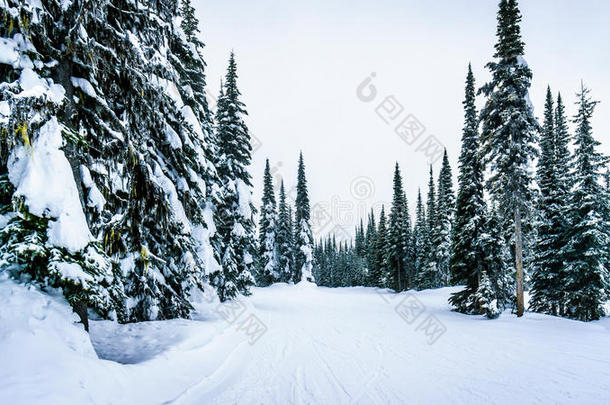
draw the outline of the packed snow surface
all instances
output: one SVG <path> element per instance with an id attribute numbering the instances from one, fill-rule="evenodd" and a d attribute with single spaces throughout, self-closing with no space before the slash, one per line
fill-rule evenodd
<path id="1" fill-rule="evenodd" d="M 289 285 L 281 284 L 255 290 L 252 296 L 223 306 L 214 301 L 200 303 L 195 320 L 173 320 L 121 325 L 108 321 L 92 321 L 90 341 L 63 299 L 20 286 L 0 274 L 0 404 L 351 404 L 596 404 L 607 403 L 610 383 L 610 318 L 589 324 L 530 313 L 519 319 L 507 312 L 495 321 L 451 312 L 446 302 L 452 288 L 396 295 L 368 288 L 327 289 L 310 284 Z"/>

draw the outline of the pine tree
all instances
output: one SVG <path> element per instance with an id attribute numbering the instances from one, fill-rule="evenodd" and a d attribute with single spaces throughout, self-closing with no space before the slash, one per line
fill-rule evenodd
<path id="1" fill-rule="evenodd" d="M 264 286 L 269 285 L 280 279 L 278 259 L 277 234 L 277 222 L 276 203 L 271 173 L 268 159 L 267 158 L 264 174 L 264 184 L 260 218 L 259 223 L 259 257 L 261 261 L 259 275 L 257 279 L 258 284 Z"/>
<path id="2" fill-rule="evenodd" d="M 484 232 L 481 236 L 482 266 L 483 270 L 479 275 L 478 287 L 472 299 L 464 302 L 463 312 L 472 314 L 479 313 L 491 318 L 497 317 L 514 298 L 515 287 L 507 272 L 507 247 L 505 243 L 502 230 L 504 226 L 497 207 L 492 206 L 485 216 Z"/>
<path id="3" fill-rule="evenodd" d="M 436 204 L 436 227 L 434 243 L 436 257 L 435 261 L 437 266 L 437 286 L 444 286 L 449 285 L 450 281 L 451 238 L 453 230 L 453 225 L 455 214 L 455 197 L 453 191 L 453 186 L 451 170 L 446 150 L 445 150 L 438 182 L 438 198 Z"/>
<path id="4" fill-rule="evenodd" d="M 436 251 L 434 242 L 437 238 L 436 233 L 437 229 L 437 211 L 436 192 L 432 166 L 430 166 L 429 177 L 428 190 L 426 208 L 427 217 L 426 222 L 426 230 L 424 248 L 425 250 L 423 256 L 425 258 L 422 262 L 422 266 L 417 276 L 416 283 L 419 289 L 424 289 L 436 287 L 438 278 L 437 272 Z"/>
<path id="5" fill-rule="evenodd" d="M 558 166 L 558 155 L 568 155 L 562 158 L 561 164 L 568 164 L 567 159 L 569 155 L 566 145 L 557 145 L 560 132 L 564 137 L 565 122 L 559 122 L 562 128 L 555 127 L 556 113 L 550 88 L 548 86 L 545 107 L 543 130 L 540 139 L 540 156 L 537 173 L 540 192 L 537 209 L 537 238 L 534 253 L 534 270 L 531 280 L 532 286 L 531 290 L 530 309 L 534 311 L 555 315 L 559 315 L 561 311 L 562 292 L 565 280 L 562 273 L 563 261 L 558 252 L 562 251 L 567 226 L 565 218 L 566 203 L 569 189 L 565 190 L 565 185 L 559 184 L 559 175 L 563 169 Z M 557 120 L 563 119 L 558 115 Z M 563 151 L 558 154 L 560 147 Z"/>
<path id="6" fill-rule="evenodd" d="M 0 4 L 0 16 L 4 23 L 0 33 L 0 40 L 4 46 L 0 71 L 0 212 L 5 220 L 0 230 L 0 270 L 7 270 L 18 279 L 25 274 L 34 283 L 42 287 L 61 287 L 65 297 L 79 315 L 87 329 L 86 308 L 91 307 L 106 316 L 120 302 L 112 303 L 104 284 L 113 278 L 112 265 L 101 251 L 99 244 L 93 242 L 81 206 L 78 183 L 74 178 L 71 165 L 63 149 L 64 139 L 71 132 L 62 119 L 62 111 L 66 108 L 65 95 L 66 91 L 56 74 L 59 52 L 54 46 L 61 41 L 66 29 L 63 22 L 47 34 L 59 15 L 51 9 L 60 5 L 49 1 L 50 10 L 36 7 L 26 2 L 9 1 Z M 33 176 L 40 176 L 36 181 L 46 187 L 57 187 L 60 182 L 52 183 L 56 176 L 64 176 L 64 193 L 69 192 L 70 196 L 55 196 L 64 200 L 55 202 L 52 198 L 39 198 L 29 184 Z M 81 235 L 68 241 L 60 230 L 67 225 L 72 225 L 72 231 Z M 71 202 L 76 208 L 67 212 L 61 204 Z M 33 164 L 37 159 L 45 166 L 39 171 Z M 32 92 L 32 81 L 36 83 L 38 95 Z M 58 168 L 65 169 L 58 173 L 49 172 Z M 71 224 L 67 224 L 67 216 L 73 216 Z"/>
<path id="7" fill-rule="evenodd" d="M 301 281 L 307 281 L 314 282 L 312 273 L 313 261 L 312 253 L 313 245 L 313 239 L 310 222 L 310 208 L 305 171 L 305 167 L 302 153 L 300 153 L 299 159 L 297 185 L 297 194 L 295 204 L 295 245 L 296 249 L 295 258 L 295 270 L 293 279 L 295 283 Z"/>
<path id="8" fill-rule="evenodd" d="M 517 294 L 517 315 L 522 317 L 524 310 L 523 281 L 523 221 L 531 210 L 531 186 L 532 176 L 530 172 L 531 161 L 536 155 L 535 143 L 539 129 L 528 95 L 532 73 L 523 58 L 524 44 L 521 39 L 520 26 L 521 17 L 516 0 L 502 0 L 499 5 L 495 61 L 487 64 L 492 74 L 492 80 L 480 90 L 488 97 L 485 106 L 481 112 L 483 152 L 487 162 L 491 163 L 491 176 L 488 182 L 490 191 L 499 204 L 505 217 L 512 219 L 512 223 L 515 249 L 514 254 L 515 259 Z"/>
<path id="9" fill-rule="evenodd" d="M 297 238 L 296 233 L 296 229 L 294 217 L 293 210 L 292 206 L 288 204 L 288 217 L 290 229 L 290 235 L 291 257 L 291 265 L 290 263 L 291 274 L 289 280 L 293 280 L 296 270 L 296 242 Z"/>
<path id="10" fill-rule="evenodd" d="M 356 227 L 355 232 L 355 242 L 354 240 L 356 254 L 362 257 L 364 257 L 365 253 L 365 245 L 366 241 L 365 238 L 364 227 L 362 219 L 361 218 L 359 225 Z"/>
<path id="11" fill-rule="evenodd" d="M 479 154 L 480 149 L 478 127 L 478 121 L 475 103 L 475 80 L 469 63 L 466 83 L 465 98 L 463 103 L 465 112 L 461 152 L 459 162 L 458 194 L 456 204 L 456 213 L 451 262 L 451 272 L 454 283 L 466 285 L 464 289 L 451 295 L 449 302 L 459 312 L 470 314 L 480 313 L 479 305 L 472 305 L 473 297 L 479 290 L 479 282 L 485 269 L 482 247 L 482 242 L 484 231 L 486 208 L 484 197 L 484 187 L 483 168 Z"/>
<path id="12" fill-rule="evenodd" d="M 396 163 L 393 182 L 393 198 L 387 233 L 385 273 L 384 277 L 386 286 L 393 289 L 398 292 L 406 288 L 407 284 L 407 269 L 406 256 L 408 247 L 410 226 L 408 217 L 406 196 L 404 192 L 400 170 L 398 163 Z"/>
<path id="13" fill-rule="evenodd" d="M 181 0 L 181 5 L 180 12 L 182 19 L 181 26 L 189 41 L 190 42 L 198 46 L 202 45 L 197 37 L 200 32 L 198 25 L 198 21 L 195 15 L 195 10 L 191 3 L 191 0 Z"/>
<path id="14" fill-rule="evenodd" d="M 591 99 L 589 90 L 582 85 L 577 100 L 578 112 L 573 120 L 577 127 L 575 137 L 575 150 L 573 164 L 574 188 L 569 202 L 568 215 L 570 226 L 567 236 L 567 242 L 562 252 L 565 265 L 565 294 L 562 301 L 564 314 L 568 317 L 584 321 L 596 320 L 605 315 L 604 302 L 607 297 L 608 273 L 606 266 L 608 262 L 607 247 L 610 242 L 607 223 L 605 193 L 601 184 L 601 171 L 606 165 L 605 159 L 595 148 L 600 144 L 593 137 L 590 121 L 597 103 Z"/>
<path id="15" fill-rule="evenodd" d="M 290 208 L 287 204 L 285 190 L 283 180 L 280 186 L 280 190 L 278 212 L 278 223 L 276 237 L 278 270 L 279 274 L 278 280 L 282 282 L 290 282 L 293 271 L 292 269 L 293 257 L 293 236 L 291 215 Z"/>
<path id="16" fill-rule="evenodd" d="M 207 272 L 214 268 L 218 252 L 204 252 L 210 249 L 208 237 L 214 227 L 213 220 L 205 213 L 214 202 L 215 170 L 209 160 L 212 152 L 209 118 L 204 92 L 205 74 L 199 46 L 189 41 L 178 21 L 179 11 L 176 2 L 147 2 L 145 14 L 136 3 L 104 1 L 60 3 L 46 0 L 44 8 L 26 6 L 19 14 L 22 21 L 10 20 L 10 25 L 32 39 L 39 47 L 35 52 L 43 63 L 34 64 L 43 76 L 54 81 L 47 83 L 50 96 L 65 94 L 53 109 L 65 142 L 62 148 L 70 166 L 77 193 L 91 232 L 96 240 L 86 250 L 96 253 L 96 259 L 87 259 L 91 265 L 113 270 L 103 276 L 103 288 L 111 293 L 115 314 L 122 321 L 187 317 L 192 307 L 188 299 L 191 290 L 202 287 Z M 36 107 L 41 121 L 29 126 L 28 139 L 36 141 L 36 132 L 51 115 Z M 92 264 L 97 261 L 112 263 L 111 267 Z M 130 306 L 126 306 L 125 294 L 130 298 Z M 18 116 L 20 108 L 11 108 Z M 97 306 L 90 299 L 87 305 Z"/>
<path id="17" fill-rule="evenodd" d="M 368 220 L 366 235 L 365 251 L 367 274 L 365 285 L 368 286 L 374 286 L 379 277 L 378 272 L 376 257 L 377 226 L 376 225 L 375 218 L 372 208 Z"/>
<path id="18" fill-rule="evenodd" d="M 427 254 L 426 240 L 428 232 L 427 228 L 426 215 L 420 189 L 418 189 L 418 193 L 416 209 L 416 220 L 413 235 L 414 233 L 414 245 L 415 257 L 414 261 L 415 265 L 415 276 L 416 284 L 419 279 L 427 260 L 426 254 Z"/>
<path id="19" fill-rule="evenodd" d="M 495 299 L 495 291 L 488 275 L 486 271 L 483 271 L 482 273 L 480 282 L 474 297 L 474 301 L 479 313 L 485 315 L 487 318 L 494 319 L 500 315 L 501 311 L 498 307 L 497 297 Z"/>
<path id="20" fill-rule="evenodd" d="M 375 251 L 375 271 L 371 276 L 371 285 L 378 287 L 384 287 L 384 276 L 386 273 L 386 257 L 388 233 L 386 222 L 385 207 L 382 206 L 378 225 L 375 246 L 376 246 Z"/>
<path id="21" fill-rule="evenodd" d="M 215 212 L 218 231 L 222 245 L 222 269 L 215 272 L 210 276 L 210 283 L 216 287 L 220 301 L 233 298 L 238 294 L 249 294 L 249 287 L 254 284 L 253 272 L 254 268 L 253 256 L 256 251 L 254 244 L 254 226 L 253 219 L 254 209 L 251 199 L 251 179 L 247 170 L 251 160 L 251 151 L 250 136 L 243 118 L 247 113 L 240 99 L 241 94 L 237 87 L 237 69 L 234 55 L 232 51 L 223 89 L 218 101 L 216 118 L 217 124 L 216 134 L 218 141 L 218 154 L 217 169 L 222 185 L 221 200 Z"/>

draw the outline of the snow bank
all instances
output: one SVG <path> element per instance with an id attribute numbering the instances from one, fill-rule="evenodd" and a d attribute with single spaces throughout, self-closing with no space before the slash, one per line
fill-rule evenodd
<path id="1" fill-rule="evenodd" d="M 71 167 L 61 148 L 63 142 L 60 127 L 55 116 L 41 127 L 37 137 L 31 146 L 23 145 L 14 148 L 8 160 L 9 179 L 15 187 L 15 195 L 25 197 L 25 202 L 31 213 L 37 216 L 50 218 L 48 232 L 49 243 L 58 247 L 63 247 L 73 252 L 83 249 L 93 238 L 89 230 L 81 205 Z"/>
<path id="2" fill-rule="evenodd" d="M 211 294 L 206 297 L 208 311 L 197 320 L 156 321 L 122 325 L 109 321 L 91 321 L 91 344 L 62 296 L 49 296 L 17 284 L 0 274 L 0 404 L 14 405 L 115 404 L 322 404 L 463 404 L 482 403 L 596 404 L 607 403 L 610 386 L 610 318 L 586 323 L 530 313 L 519 319 L 508 311 L 495 320 L 452 312 L 446 300 L 455 288 L 399 293 L 362 287 L 330 289 L 307 283 L 292 285 L 278 283 L 266 288 L 253 288 L 254 295 L 222 304 Z"/>
<path id="3" fill-rule="evenodd" d="M 53 296 L 42 293 L 33 287 L 25 287 L 9 279 L 4 271 L 0 276 L 0 357 L 2 364 L 0 368 L 0 403 L 17 405 L 22 404 L 57 404 L 74 403 L 85 404 L 115 395 L 111 391 L 122 392 L 116 381 L 116 371 L 100 362 L 82 325 L 76 323 L 78 319 L 60 293 Z"/>

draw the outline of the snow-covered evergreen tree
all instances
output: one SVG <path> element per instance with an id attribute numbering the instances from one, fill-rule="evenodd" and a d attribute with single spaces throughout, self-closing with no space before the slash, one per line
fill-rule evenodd
<path id="1" fill-rule="evenodd" d="M 271 284 L 280 279 L 278 256 L 277 235 L 278 225 L 276 209 L 276 203 L 271 173 L 268 159 L 267 158 L 264 174 L 263 194 L 259 224 L 259 258 L 261 267 L 257 279 L 258 284 L 264 286 Z"/>
<path id="2" fill-rule="evenodd" d="M 436 229 L 433 242 L 435 251 L 437 271 L 437 282 L 438 286 L 445 286 L 450 284 L 450 268 L 451 248 L 453 225 L 455 214 L 455 196 L 453 192 L 453 183 L 451 170 L 446 150 L 445 150 L 439 175 L 438 184 L 438 197 L 436 203 Z"/>
<path id="3" fill-rule="evenodd" d="M 521 16 L 516 0 L 502 0 L 499 4 L 495 60 L 487 64 L 492 74 L 492 80 L 480 90 L 488 97 L 481 113 L 483 153 L 491 169 L 491 176 L 488 182 L 490 192 L 498 202 L 504 216 L 511 219 L 510 224 L 513 230 L 517 293 L 517 315 L 522 316 L 524 311 L 523 238 L 523 221 L 531 211 L 531 188 L 532 176 L 530 168 L 532 160 L 536 155 L 535 145 L 539 126 L 534 115 L 528 92 L 532 76 L 532 72 L 523 58 L 524 44 L 521 38 L 520 27 Z"/>
<path id="4" fill-rule="evenodd" d="M 111 294 L 116 316 L 121 320 L 162 319 L 188 315 L 191 308 L 188 297 L 193 288 L 201 287 L 207 271 L 213 268 L 217 257 L 209 242 L 215 225 L 209 213 L 214 187 L 215 168 L 210 162 L 211 150 L 207 105 L 203 90 L 205 86 L 204 63 L 200 53 L 202 44 L 191 42 L 182 27 L 179 7 L 174 1 L 144 2 L 144 6 L 129 2 L 106 0 L 86 3 L 46 1 L 26 4 L 6 3 L 3 18 L 12 26 L 5 39 L 30 55 L 11 62 L 10 78 L 23 69 L 30 85 L 44 84 L 45 94 L 28 107 L 22 97 L 24 109 L 9 107 L 10 114 L 17 114 L 20 122 L 30 121 L 23 113 L 39 117 L 38 122 L 28 122 L 27 138 L 32 146 L 37 140 L 37 132 L 51 116 L 43 111 L 43 99 L 51 100 L 56 120 L 47 129 L 59 128 L 59 138 L 53 135 L 51 144 L 69 165 L 69 171 L 54 173 L 64 184 L 74 184 L 73 218 L 81 217 L 76 211 L 84 212 L 80 235 L 90 235 L 86 252 L 95 252 L 103 279 L 85 277 L 90 284 L 100 285 Z M 64 227 L 57 235 L 72 238 L 77 232 Z M 35 50 L 20 39 L 26 37 L 39 47 Z M 68 202 L 57 199 L 56 207 L 68 207 Z M 33 63 L 26 67 L 18 64 L 29 59 Z M 1 100 L 11 103 L 8 94 Z M 99 307 L 90 300 L 85 304 Z"/>
<path id="5" fill-rule="evenodd" d="M 402 178 L 398 163 L 396 163 L 393 181 L 393 198 L 386 238 L 386 249 L 384 282 L 386 287 L 394 289 L 397 292 L 401 291 L 407 287 L 407 271 L 406 254 L 408 246 L 410 231 L 407 202 L 403 187 Z"/>
<path id="6" fill-rule="evenodd" d="M 487 318 L 494 319 L 500 315 L 501 311 L 498 307 L 498 302 L 495 296 L 495 291 L 488 275 L 486 271 L 483 271 L 480 282 L 473 299 L 478 310 L 478 312 L 486 316 Z"/>
<path id="7" fill-rule="evenodd" d="M 354 243 L 356 254 L 357 254 L 362 257 L 364 257 L 365 253 L 365 245 L 366 241 L 365 236 L 364 225 L 362 220 L 361 218 L 359 225 L 356 227 L 355 232 L 355 236 Z"/>
<path id="8" fill-rule="evenodd" d="M 606 193 L 602 185 L 602 171 L 606 166 L 606 159 L 596 149 L 600 143 L 593 138 L 591 120 L 597 102 L 591 99 L 590 90 L 582 85 L 577 100 L 578 111 L 574 119 L 576 126 L 573 171 L 575 182 L 567 213 L 570 226 L 567 236 L 567 242 L 562 251 L 565 267 L 565 292 L 562 303 L 565 316 L 584 321 L 596 320 L 605 315 L 604 303 L 607 298 L 608 272 L 606 266 L 608 262 L 607 249 L 610 239 L 608 234 Z"/>
<path id="9" fill-rule="evenodd" d="M 371 273 L 371 285 L 377 287 L 383 287 L 384 283 L 383 279 L 386 272 L 385 268 L 386 264 L 387 238 L 388 237 L 386 221 L 385 207 L 382 205 L 376 233 L 376 238 L 374 242 L 375 250 L 374 260 L 375 264 L 372 272 Z"/>
<path id="10" fill-rule="evenodd" d="M 436 250 L 434 244 L 436 239 L 437 223 L 437 211 L 436 192 L 432 166 L 430 166 L 426 209 L 427 218 L 426 219 L 426 232 L 424 235 L 424 249 L 422 264 L 420 269 L 417 275 L 416 284 L 420 289 L 432 288 L 438 285 L 438 280 L 436 256 Z"/>
<path id="11" fill-rule="evenodd" d="M 216 287 L 220 300 L 230 299 L 239 294 L 249 295 L 249 287 L 254 284 L 253 274 L 254 270 L 255 239 L 254 234 L 254 207 L 251 200 L 251 180 L 248 170 L 251 159 L 251 148 L 249 131 L 243 119 L 247 113 L 237 86 L 237 69 L 234 55 L 232 51 L 223 89 L 218 101 L 216 119 L 217 123 L 216 134 L 218 145 L 217 171 L 222 185 L 221 201 L 215 211 L 215 215 L 218 231 L 222 244 L 222 269 L 210 274 L 210 282 Z"/>
<path id="12" fill-rule="evenodd" d="M 426 240 L 428 231 L 427 229 L 426 214 L 420 189 L 418 189 L 418 194 L 416 208 L 416 217 L 413 234 L 415 276 L 415 283 L 418 288 L 417 284 L 424 266 L 427 260 L 426 254 L 427 256 Z"/>
<path id="13" fill-rule="evenodd" d="M 295 204 L 295 261 L 294 282 L 307 281 L 314 282 L 312 271 L 313 265 L 313 239 L 310 222 L 310 208 L 305 171 L 305 167 L 302 153 L 300 153 L 298 166 L 297 187 L 297 194 Z"/>
<path id="14" fill-rule="evenodd" d="M 77 143 L 81 139 L 62 118 L 70 100 L 65 99 L 66 90 L 57 74 L 59 64 L 64 62 L 56 45 L 62 43 L 70 20 L 62 18 L 64 11 L 56 0 L 42 3 L 7 1 L 0 4 L 0 16 L 4 23 L 0 33 L 1 52 L 0 61 L 0 219 L 0 271 L 9 271 L 15 278 L 36 283 L 41 287 L 61 287 L 66 298 L 81 317 L 86 326 L 86 307 L 91 307 L 106 316 L 116 309 L 120 317 L 123 305 L 120 287 L 114 302 L 110 293 L 116 278 L 116 266 L 109 261 L 91 234 L 82 209 L 79 186 L 73 175 L 74 168 L 65 152 L 68 142 Z"/>
<path id="15" fill-rule="evenodd" d="M 483 226 L 485 231 L 481 236 L 481 246 L 483 261 L 482 265 L 483 271 L 479 276 L 479 286 L 472 302 L 466 304 L 465 308 L 467 313 L 473 313 L 477 312 L 485 315 L 491 318 L 495 317 L 497 311 L 501 312 L 510 304 L 514 302 L 515 298 L 515 285 L 507 270 L 509 268 L 507 260 L 507 252 L 508 248 L 504 242 L 503 229 L 504 224 L 497 207 L 492 206 L 488 211 L 485 217 L 486 219 Z M 489 285 L 482 285 L 483 276 L 487 277 Z"/>
<path id="16" fill-rule="evenodd" d="M 276 237 L 278 271 L 279 275 L 278 280 L 282 282 L 288 282 L 291 280 L 293 272 L 293 245 L 294 247 L 291 213 L 290 208 L 287 203 L 284 184 L 282 180 L 280 188 L 278 211 L 278 219 Z"/>
<path id="17" fill-rule="evenodd" d="M 375 283 L 379 277 L 378 272 L 378 268 L 376 258 L 377 227 L 373 210 L 371 208 L 371 212 L 369 213 L 367 226 L 365 248 L 366 265 L 367 273 L 366 286 L 375 286 Z"/>
<path id="18" fill-rule="evenodd" d="M 479 291 L 479 282 L 484 271 L 484 260 L 482 248 L 482 240 L 484 231 L 486 208 L 484 197 L 484 183 L 483 168 L 479 154 L 480 149 L 477 113 L 475 103 L 475 80 L 469 63 L 466 84 L 464 104 L 464 125 L 462 135 L 462 144 L 459 165 L 458 193 L 456 204 L 456 213 L 451 261 L 451 271 L 453 282 L 457 284 L 465 284 L 464 289 L 451 295 L 449 301 L 458 312 L 470 314 L 480 313 L 480 307 L 472 305 L 472 296 Z"/>
<path id="19" fill-rule="evenodd" d="M 534 253 L 534 269 L 531 279 L 531 287 L 530 310 L 555 315 L 561 315 L 565 278 L 563 271 L 563 259 L 560 253 L 565 243 L 565 235 L 568 227 L 566 216 L 570 179 L 567 173 L 569 166 L 569 152 L 567 146 L 568 139 L 566 123 L 561 103 L 555 109 L 551 90 L 548 86 L 546 98 L 543 129 L 540 139 L 540 156 L 537 173 L 540 192 L 537 208 L 537 214 L 536 227 L 537 235 Z"/>

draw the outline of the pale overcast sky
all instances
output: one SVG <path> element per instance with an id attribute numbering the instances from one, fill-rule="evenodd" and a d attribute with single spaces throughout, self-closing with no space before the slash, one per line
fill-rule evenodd
<path id="1" fill-rule="evenodd" d="M 305 159 L 316 234 L 325 234 L 337 225 L 351 229 L 358 217 L 372 206 L 391 201 L 393 167 L 397 160 L 401 166 L 410 207 L 413 212 L 418 186 L 425 195 L 428 178 L 428 157 L 423 149 L 436 139 L 447 148 L 455 178 L 463 118 L 462 104 L 467 63 L 472 62 L 478 87 L 490 78 L 484 66 L 492 57 L 495 39 L 497 1 L 488 0 L 398 1 L 336 1 L 322 0 L 295 2 L 272 0 L 193 0 L 202 28 L 209 90 L 216 96 L 231 48 L 236 52 L 239 78 L 238 84 L 249 112 L 248 127 L 261 144 L 254 154 L 251 172 L 254 180 L 256 205 L 260 203 L 264 162 L 269 157 L 277 178 L 283 177 L 288 188 L 295 186 L 298 152 L 302 149 Z M 550 84 L 554 92 L 561 91 L 570 117 L 575 113 L 574 101 L 581 79 L 592 89 L 592 95 L 600 102 L 593 121 L 596 138 L 602 142 L 602 151 L 610 155 L 610 41 L 610 2 L 603 0 L 522 0 L 520 4 L 523 17 L 522 32 L 526 47 L 526 58 L 534 74 L 530 95 L 538 117 L 542 118 L 546 85 Z M 376 95 L 372 101 L 365 101 L 370 92 L 364 91 L 357 97 L 357 88 L 372 72 Z M 410 127 L 403 140 L 394 130 L 403 120 L 410 125 L 417 119 L 426 131 L 415 131 Z M 435 176 L 441 164 L 438 160 L 434 165 Z M 393 99 L 377 108 L 390 95 Z"/>

